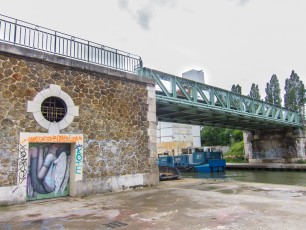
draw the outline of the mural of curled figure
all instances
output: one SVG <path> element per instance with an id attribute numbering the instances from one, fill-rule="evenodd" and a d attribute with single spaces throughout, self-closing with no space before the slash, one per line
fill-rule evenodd
<path id="1" fill-rule="evenodd" d="M 28 200 L 32 200 L 49 198 L 68 195 L 69 193 L 69 172 L 70 150 L 70 144 L 54 143 L 49 144 L 31 144 L 29 150 L 30 162 L 27 187 L 27 194 Z"/>

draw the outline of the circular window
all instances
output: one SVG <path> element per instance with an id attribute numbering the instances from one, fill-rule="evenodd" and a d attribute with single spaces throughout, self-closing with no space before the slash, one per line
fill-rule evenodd
<path id="1" fill-rule="evenodd" d="M 65 116 L 67 113 L 67 108 L 66 104 L 61 98 L 57 97 L 48 97 L 42 102 L 41 107 L 41 112 L 44 118 L 49 121 L 52 122 L 58 122 L 62 120 Z"/>

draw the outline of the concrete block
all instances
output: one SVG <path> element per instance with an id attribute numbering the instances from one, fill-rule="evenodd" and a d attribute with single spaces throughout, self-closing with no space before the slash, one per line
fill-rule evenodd
<path id="1" fill-rule="evenodd" d="M 157 137 L 155 136 L 156 137 L 152 136 L 149 136 L 149 142 L 152 143 L 157 143 Z"/>
<path id="2" fill-rule="evenodd" d="M 155 99 L 156 93 L 155 92 L 155 88 L 154 91 L 148 91 L 148 98 L 156 100 Z"/>
<path id="3" fill-rule="evenodd" d="M 70 98 L 70 97 L 66 92 L 62 91 L 60 91 L 59 97 L 63 100 L 64 100 L 65 102 L 66 98 Z"/>
<path id="4" fill-rule="evenodd" d="M 64 129 L 69 126 L 70 123 L 67 123 L 66 119 L 65 118 L 63 119 L 58 123 L 59 127 L 60 130 Z"/>
<path id="5" fill-rule="evenodd" d="M 149 128 L 152 129 L 157 129 L 157 122 L 149 122 Z"/>
<path id="6" fill-rule="evenodd" d="M 155 85 L 153 86 L 148 86 L 150 85 L 146 86 L 146 89 L 151 92 L 155 92 L 156 90 L 155 89 Z"/>
<path id="7" fill-rule="evenodd" d="M 44 100 L 48 97 L 50 97 L 46 95 L 41 93 L 39 93 L 34 97 L 33 102 L 34 102 L 40 105 L 41 105 Z"/>
<path id="8" fill-rule="evenodd" d="M 152 105 L 148 105 L 148 112 L 151 112 L 156 113 L 156 103 Z"/>
<path id="9" fill-rule="evenodd" d="M 28 101 L 27 106 L 27 112 L 31 112 L 33 113 L 37 112 L 41 112 L 41 103 L 33 102 L 35 101 Z"/>
<path id="10" fill-rule="evenodd" d="M 97 194 L 101 193 L 110 192 L 112 191 L 111 183 L 111 179 L 109 178 L 105 178 L 103 179 L 89 180 L 83 181 L 85 180 L 77 181 L 76 184 L 76 196 L 87 196 L 93 194 Z"/>
<path id="11" fill-rule="evenodd" d="M 0 206 L 4 206 L 9 205 L 18 204 L 26 202 L 26 185 L 21 185 L 23 186 L 16 186 L 0 187 Z"/>
<path id="12" fill-rule="evenodd" d="M 73 116 L 79 116 L 79 106 L 69 106 L 71 107 L 67 107 L 67 114 L 69 114 Z"/>
<path id="13" fill-rule="evenodd" d="M 67 97 L 66 97 L 64 101 L 67 107 L 73 107 L 74 106 L 74 102 L 73 101 L 70 97 L 71 96 Z"/>
<path id="14" fill-rule="evenodd" d="M 60 132 L 59 124 L 57 123 L 51 123 L 50 121 L 50 124 L 48 132 L 50 134 L 59 134 Z"/>
<path id="15" fill-rule="evenodd" d="M 67 114 L 66 115 L 63 119 L 64 121 L 65 119 L 65 121 L 68 125 L 73 121 L 74 117 L 73 115 Z"/>
<path id="16" fill-rule="evenodd" d="M 36 112 L 34 113 L 33 114 L 33 115 L 35 119 L 37 122 L 38 123 L 44 128 L 47 129 L 49 129 L 50 123 L 49 121 L 44 118 L 41 112 Z"/>
<path id="17" fill-rule="evenodd" d="M 157 155 L 157 145 L 154 143 L 149 143 L 149 145 L 150 157 L 156 157 Z"/>
<path id="18" fill-rule="evenodd" d="M 44 99 L 42 100 L 45 100 L 45 99 L 50 97 L 54 95 L 51 94 L 50 88 L 49 88 L 47 89 L 46 89 L 40 92 L 39 94 L 41 94 Z M 42 102 L 44 101 L 40 101 Z"/>
<path id="19" fill-rule="evenodd" d="M 144 185 L 143 176 L 142 174 L 132 174 L 130 175 L 125 175 L 114 177 L 111 178 L 111 186 L 113 191 L 117 191 L 124 190 L 128 188 L 142 186 Z"/>
<path id="20" fill-rule="evenodd" d="M 153 105 L 156 105 L 156 99 L 154 98 L 148 97 L 147 100 L 147 104 L 155 106 Z"/>
<path id="21" fill-rule="evenodd" d="M 156 114 L 156 113 L 151 112 L 147 112 L 147 120 L 150 121 L 156 122 L 157 121 Z"/>
<path id="22" fill-rule="evenodd" d="M 61 87 L 57 85 L 53 84 L 50 84 L 50 87 L 51 95 L 54 96 L 58 97 L 61 91 Z"/>
<path id="23" fill-rule="evenodd" d="M 158 186 L 160 182 L 159 179 L 159 174 L 157 173 L 151 173 L 144 175 L 144 183 L 145 185 L 154 186 Z"/>
<path id="24" fill-rule="evenodd" d="M 157 137 L 157 133 L 156 129 L 150 129 L 149 127 L 148 131 L 148 135 L 151 136 Z"/>

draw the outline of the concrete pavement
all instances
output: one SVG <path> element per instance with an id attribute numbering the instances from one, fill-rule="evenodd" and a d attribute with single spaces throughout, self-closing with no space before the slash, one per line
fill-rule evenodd
<path id="1" fill-rule="evenodd" d="M 0 229 L 123 229 L 143 230 L 148 229 L 246 229 L 306 229 L 306 187 L 279 185 L 233 182 L 219 180 L 182 178 L 182 180 L 161 182 L 159 187 L 139 189 L 117 193 L 110 193 L 79 198 L 66 197 L 58 199 L 29 202 L 25 204 L 6 207 L 0 207 Z"/>

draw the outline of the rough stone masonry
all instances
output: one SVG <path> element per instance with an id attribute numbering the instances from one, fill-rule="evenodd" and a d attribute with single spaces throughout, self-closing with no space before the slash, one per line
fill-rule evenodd
<path id="1" fill-rule="evenodd" d="M 27 102 L 32 100 L 39 92 L 47 88 L 52 84 L 60 86 L 62 91 L 66 92 L 71 98 L 76 106 L 79 106 L 79 116 L 74 118 L 73 122 L 60 133 L 83 134 L 84 138 L 83 180 L 78 184 L 78 195 L 82 195 L 128 188 L 130 184 L 118 183 L 116 188 L 109 182 L 109 178 L 140 174 L 144 182 L 138 186 L 148 186 L 158 184 L 158 177 L 156 161 L 156 122 L 155 85 L 153 80 L 135 75 L 62 57 L 1 43 L 0 54 L 0 176 L 0 188 L 16 185 L 19 136 L 20 132 L 47 133 L 47 131 L 36 122 L 32 113 L 27 113 Z"/>

